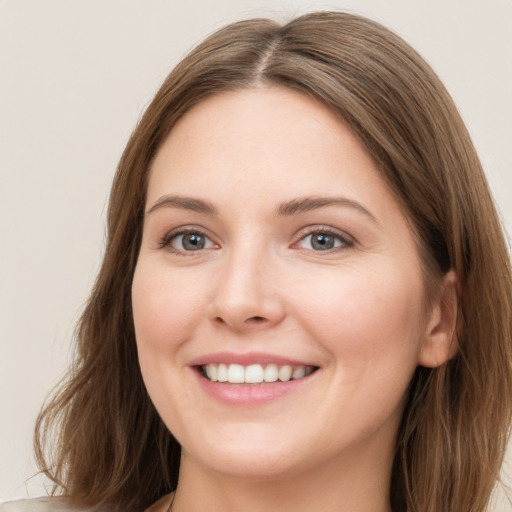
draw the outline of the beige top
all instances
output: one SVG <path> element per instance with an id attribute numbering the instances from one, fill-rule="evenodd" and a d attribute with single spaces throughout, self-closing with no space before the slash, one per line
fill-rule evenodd
<path id="1" fill-rule="evenodd" d="M 42 497 L 40 498 L 19 500 L 0 504 L 0 512 L 101 512 L 96 509 L 71 508 L 66 499 L 55 497 Z"/>
<path id="2" fill-rule="evenodd" d="M 71 507 L 67 499 L 60 497 L 42 497 L 33 499 L 24 499 L 0 504 L 0 512 L 111 512 L 105 509 L 101 510 L 98 508 L 81 508 Z M 163 497 L 146 510 L 146 512 L 160 512 L 167 511 L 172 497 L 172 493 Z"/>

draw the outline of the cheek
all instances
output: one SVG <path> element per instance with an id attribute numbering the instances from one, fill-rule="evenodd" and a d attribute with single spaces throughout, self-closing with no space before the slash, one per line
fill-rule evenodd
<path id="1" fill-rule="evenodd" d="M 333 354 L 342 356 L 340 360 L 341 364 L 350 365 L 350 361 L 375 363 L 382 359 L 389 359 L 390 363 L 404 357 L 411 359 L 410 365 L 415 366 L 421 340 L 423 309 L 423 285 L 420 271 L 407 272 L 407 268 L 393 267 L 394 268 L 359 269 L 345 268 L 337 272 L 332 271 L 328 279 L 317 278 L 309 280 L 306 290 L 296 291 L 295 296 L 302 297 L 302 301 L 296 303 L 297 310 L 301 310 L 303 321 L 316 339 Z"/>
<path id="2" fill-rule="evenodd" d="M 179 344 L 185 341 L 192 331 L 204 309 L 203 305 L 200 299 L 201 295 L 200 285 L 197 281 L 188 279 L 186 275 L 170 275 L 157 265 L 152 265 L 141 262 L 136 269 L 132 286 L 132 304 L 137 344 L 141 361 L 148 356 L 153 355 L 158 356 L 178 348 Z"/>
<path id="3" fill-rule="evenodd" d="M 135 272 L 132 287 L 132 305 L 139 364 L 145 385 L 151 399 L 164 421 L 173 420 L 168 425 L 179 432 L 186 428 L 180 421 L 180 403 L 190 403 L 191 399 L 187 394 L 187 390 L 182 384 L 184 363 L 181 348 L 190 338 L 196 326 L 202 310 L 202 305 L 198 298 L 198 287 L 192 285 L 188 279 L 180 279 L 179 275 L 172 275 L 156 262 L 149 260 L 143 260 L 138 263 Z"/>

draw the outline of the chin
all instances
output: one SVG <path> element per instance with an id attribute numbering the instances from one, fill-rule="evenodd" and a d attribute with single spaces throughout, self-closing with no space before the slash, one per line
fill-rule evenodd
<path id="1" fill-rule="evenodd" d="M 299 464 L 292 458 L 290 454 L 278 453 L 267 450 L 265 452 L 252 450 L 239 450 L 235 447 L 230 447 L 230 452 L 222 451 L 223 452 L 216 451 L 209 459 L 201 458 L 195 461 L 204 466 L 209 471 L 226 476 L 231 478 L 235 477 L 239 479 L 249 479 L 255 481 L 261 481 L 276 480 L 292 476 L 297 473 Z M 184 456 L 191 456 L 191 453 Z"/>
<path id="2" fill-rule="evenodd" d="M 182 458 L 187 458 L 187 463 L 199 464 L 208 470 L 228 476 L 240 478 L 248 478 L 258 480 L 264 480 L 275 479 L 289 475 L 301 465 L 301 460 L 311 460 L 310 454 L 301 453 L 300 447 L 304 442 L 289 437 L 272 435 L 267 429 L 258 429 L 260 432 L 248 432 L 246 427 L 242 436 L 236 436 L 229 428 L 224 431 L 225 436 L 218 436 L 208 439 L 206 433 L 202 438 L 202 443 L 197 443 L 197 439 L 201 439 L 195 436 L 195 442 L 190 446 L 184 439 L 182 454 Z"/>

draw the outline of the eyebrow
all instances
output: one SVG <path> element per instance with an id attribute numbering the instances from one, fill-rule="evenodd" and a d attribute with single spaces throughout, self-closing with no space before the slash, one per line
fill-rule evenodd
<path id="1" fill-rule="evenodd" d="M 366 208 L 360 203 L 352 199 L 341 197 L 307 197 L 303 198 L 298 198 L 282 203 L 277 209 L 277 215 L 282 216 L 286 216 L 300 214 L 314 210 L 330 206 L 339 206 L 352 208 L 364 214 L 374 222 L 378 224 L 376 217 Z"/>
<path id="2" fill-rule="evenodd" d="M 217 215 L 218 213 L 217 209 L 210 202 L 195 198 L 173 195 L 164 195 L 157 200 L 146 213 L 146 215 L 164 207 L 170 207 L 194 211 L 200 213 L 211 215 Z"/>
<path id="3" fill-rule="evenodd" d="M 374 222 L 378 224 L 376 217 L 366 208 L 360 203 L 352 199 L 341 197 L 306 197 L 302 198 L 297 198 L 281 203 L 277 208 L 275 213 L 279 216 L 289 216 L 306 213 L 315 210 L 331 206 L 339 206 L 352 208 L 364 214 Z M 164 195 L 157 200 L 145 214 L 150 214 L 159 209 L 166 207 L 183 209 L 209 215 L 218 215 L 218 209 L 211 203 L 201 199 L 176 195 Z"/>

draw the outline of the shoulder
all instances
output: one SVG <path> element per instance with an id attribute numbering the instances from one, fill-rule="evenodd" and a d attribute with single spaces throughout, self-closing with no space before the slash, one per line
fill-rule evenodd
<path id="1" fill-rule="evenodd" d="M 102 512 L 96 509 L 88 509 L 72 507 L 66 499 L 57 497 L 43 497 L 39 498 L 18 500 L 0 504 L 0 512 Z"/>

